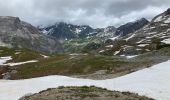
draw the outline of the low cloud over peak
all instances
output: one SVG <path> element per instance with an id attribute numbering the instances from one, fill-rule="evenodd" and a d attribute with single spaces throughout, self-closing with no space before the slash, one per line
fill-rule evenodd
<path id="1" fill-rule="evenodd" d="M 170 7 L 170 0 L 4 0 L 0 0 L 0 15 L 3 16 L 17 16 L 21 18 L 21 19 L 30 23 L 34 25 L 46 25 L 62 21 L 71 23 L 76 24 L 84 24 L 89 25 L 95 27 L 104 27 L 112 25 L 117 26 L 144 17 L 150 20 L 151 19 L 158 14 L 164 11 L 168 8 Z"/>

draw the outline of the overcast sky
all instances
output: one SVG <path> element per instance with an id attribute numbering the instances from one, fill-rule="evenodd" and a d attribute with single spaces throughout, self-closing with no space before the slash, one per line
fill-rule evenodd
<path id="1" fill-rule="evenodd" d="M 3 16 L 17 16 L 21 18 L 21 19 L 30 23 L 36 26 L 39 25 L 46 25 L 62 21 L 75 24 L 84 24 L 89 25 L 95 27 L 105 27 L 111 25 L 118 26 L 127 22 L 133 21 L 140 18 L 144 17 L 148 19 L 151 19 L 156 15 L 163 12 L 165 10 L 170 7 L 170 0 L 0 0 L 0 15 Z"/>

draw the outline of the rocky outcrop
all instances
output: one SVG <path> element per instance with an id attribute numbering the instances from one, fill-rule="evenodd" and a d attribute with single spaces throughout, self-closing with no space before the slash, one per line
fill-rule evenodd
<path id="1" fill-rule="evenodd" d="M 39 100 L 43 99 L 50 100 L 153 100 L 153 99 L 145 97 L 146 96 L 140 96 L 137 94 L 135 94 L 127 92 L 110 91 L 106 89 L 98 88 L 93 86 L 89 87 L 83 86 L 85 87 L 60 87 L 56 89 L 49 89 L 36 94 L 29 94 L 24 97 L 23 97 L 18 100 Z"/>

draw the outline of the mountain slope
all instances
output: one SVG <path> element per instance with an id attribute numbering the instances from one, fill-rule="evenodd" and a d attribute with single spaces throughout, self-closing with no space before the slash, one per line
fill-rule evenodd
<path id="1" fill-rule="evenodd" d="M 28 48 L 33 50 L 42 52 L 51 53 L 62 51 L 62 50 L 61 46 L 59 42 L 53 38 L 45 35 L 40 32 L 34 27 L 32 25 L 22 21 L 17 17 L 8 17 L 10 16 L 5 17 L 1 16 L 0 19 L 0 46 L 11 47 Z"/>
<path id="2" fill-rule="evenodd" d="M 119 37 L 112 39 L 114 41 L 107 41 L 107 45 L 105 46 L 113 46 L 107 50 L 105 49 L 103 49 L 103 51 L 107 52 L 109 51 L 111 55 L 136 55 L 141 54 L 147 52 L 148 52 L 170 46 L 169 44 L 170 42 L 170 9 L 169 9 L 161 14 L 160 14 L 153 18 L 151 22 L 150 22 L 142 28 L 132 33 L 126 35 L 122 37 Z"/>
<path id="3" fill-rule="evenodd" d="M 167 41 L 165 40 L 170 38 L 170 9 L 168 9 L 168 10 L 161 14 L 160 14 L 154 18 L 153 19 L 149 24 L 140 30 L 132 34 L 130 34 L 128 38 L 126 38 L 124 39 L 128 41 L 126 42 L 132 45 L 136 45 L 135 46 L 141 49 L 150 50 L 148 51 L 158 49 L 165 46 L 168 46 L 168 44 L 165 44 L 161 41 Z"/>
<path id="4" fill-rule="evenodd" d="M 99 28 L 95 29 L 87 25 L 77 25 L 69 24 L 62 22 L 56 23 L 56 24 L 41 28 L 39 28 L 40 30 L 41 31 L 48 35 L 55 37 L 59 39 L 67 39 L 65 40 L 71 39 L 75 39 L 82 38 L 80 39 L 87 38 L 94 38 L 92 37 L 100 38 L 105 39 L 103 40 L 117 36 L 125 36 L 130 33 L 135 32 L 137 30 L 138 30 L 147 24 L 148 24 L 148 21 L 144 18 L 141 19 L 133 22 L 130 22 L 117 28 L 116 28 L 113 26 L 109 26 L 105 28 Z"/>
<path id="5" fill-rule="evenodd" d="M 152 43 L 153 42 L 152 39 L 156 38 L 161 41 L 165 39 L 170 38 L 170 33 L 169 35 L 170 31 L 170 9 L 169 9 L 163 13 L 159 15 L 154 18 L 153 19 L 147 26 L 140 30 L 133 34 L 135 34 L 130 40 L 129 38 L 129 42 L 132 41 L 142 44 Z"/>
<path id="6" fill-rule="evenodd" d="M 83 25 L 82 26 L 69 24 L 62 22 L 58 22 L 60 23 L 57 23 L 53 25 L 48 26 L 43 28 L 40 28 L 41 31 L 46 34 L 54 37 L 60 39 L 67 39 L 80 38 L 84 38 L 88 36 L 88 34 L 89 34 L 95 30 L 90 27 L 91 26 Z"/>
<path id="7" fill-rule="evenodd" d="M 57 23 L 53 25 L 42 28 L 39 27 L 40 31 L 48 35 L 56 38 L 60 40 L 64 40 L 63 44 L 64 50 L 65 52 L 70 53 L 85 52 L 83 51 L 88 52 L 97 52 L 95 51 L 104 47 L 102 47 L 103 43 L 105 46 L 105 41 L 107 41 L 109 39 L 121 38 L 142 28 L 147 24 L 148 24 L 148 21 L 145 19 L 143 18 L 133 22 L 130 22 L 117 28 L 116 28 L 113 26 L 109 26 L 105 28 L 97 28 L 95 29 L 89 26 L 85 25 L 78 25 L 68 24 L 63 22 Z M 97 46 L 97 47 L 94 46 L 98 45 Z"/>
<path id="8" fill-rule="evenodd" d="M 144 18 L 142 18 L 136 21 L 127 23 L 128 24 L 123 25 L 118 28 L 117 29 L 115 33 L 117 35 L 121 36 L 125 36 L 130 33 L 134 33 L 136 31 L 140 29 L 149 23 L 149 21 Z"/>

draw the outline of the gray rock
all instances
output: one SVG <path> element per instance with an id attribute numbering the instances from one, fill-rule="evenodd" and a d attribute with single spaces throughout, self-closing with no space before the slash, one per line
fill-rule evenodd
<path id="1" fill-rule="evenodd" d="M 49 36 L 47 36 L 42 33 L 37 29 L 33 26 L 32 25 L 22 21 L 17 17 L 8 17 L 10 16 L 5 17 L 1 16 L 0 19 L 0 46 L 11 47 L 27 48 L 33 50 L 48 53 L 52 53 L 61 52 L 62 50 L 62 48 L 59 42 L 55 39 Z"/>
<path id="2" fill-rule="evenodd" d="M 9 72 L 3 74 L 3 79 L 7 80 L 11 78 L 11 73 Z"/>

